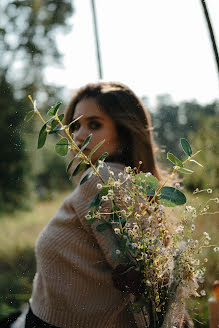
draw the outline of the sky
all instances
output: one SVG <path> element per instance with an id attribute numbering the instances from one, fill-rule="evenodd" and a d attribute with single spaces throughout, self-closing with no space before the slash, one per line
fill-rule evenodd
<path id="1" fill-rule="evenodd" d="M 204 104 L 219 98 L 219 78 L 206 23 L 200 0 L 95 0 L 96 10 L 104 81 L 119 81 L 125 83 L 140 97 L 144 96 L 148 97 L 148 102 L 153 107 L 157 95 L 170 94 L 175 102 L 194 99 Z M 62 85 L 68 90 L 74 90 L 89 82 L 96 82 L 98 78 L 98 72 L 91 5 L 91 0 L 74 0 L 75 13 L 71 19 L 72 29 L 69 33 L 64 35 L 60 32 L 56 36 L 59 49 L 63 55 L 63 67 L 53 66 L 46 68 L 46 82 Z M 206 0 L 218 45 L 219 48 L 219 0 Z"/>

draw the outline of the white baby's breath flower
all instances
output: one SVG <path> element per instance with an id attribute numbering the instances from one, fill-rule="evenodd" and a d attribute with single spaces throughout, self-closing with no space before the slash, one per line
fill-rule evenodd
<path id="1" fill-rule="evenodd" d="M 184 226 L 183 225 L 179 225 L 176 229 L 176 233 L 180 233 L 183 232 L 184 228 Z"/>
<path id="2" fill-rule="evenodd" d="M 98 183 L 97 185 L 97 189 L 101 189 L 102 188 L 102 184 Z"/>
<path id="3" fill-rule="evenodd" d="M 201 296 L 205 296 L 206 294 L 205 290 L 201 290 L 200 292 Z"/>
<path id="4" fill-rule="evenodd" d="M 125 194 L 124 199 L 125 202 L 129 202 L 131 199 L 131 197 L 127 195 L 126 196 Z"/>
<path id="5" fill-rule="evenodd" d="M 213 250 L 215 252 L 219 252 L 219 247 L 214 247 Z"/>
<path id="6" fill-rule="evenodd" d="M 219 203 L 219 198 L 215 198 L 215 202 L 218 203 Z"/>
<path id="7" fill-rule="evenodd" d="M 207 239 L 204 243 L 204 245 L 207 245 L 205 246 L 209 245 L 209 241 Z"/>
<path id="8" fill-rule="evenodd" d="M 175 188 L 179 188 L 180 187 L 180 183 L 175 183 Z"/>
<path id="9" fill-rule="evenodd" d="M 195 226 L 196 225 L 192 224 L 191 229 L 193 232 L 195 230 Z"/>
<path id="10" fill-rule="evenodd" d="M 91 219 L 91 215 L 89 214 L 88 214 L 85 216 L 86 220 L 90 220 Z"/>
<path id="11" fill-rule="evenodd" d="M 118 256 L 121 252 L 119 249 L 116 249 L 116 253 Z"/>
<path id="12" fill-rule="evenodd" d="M 145 175 L 146 178 L 152 175 L 152 173 L 151 172 L 147 172 Z"/>
<path id="13" fill-rule="evenodd" d="M 115 235 L 116 234 L 120 234 L 120 229 L 118 228 L 114 228 Z"/>
<path id="14" fill-rule="evenodd" d="M 194 247 L 197 247 L 198 243 L 198 240 L 195 240 L 194 243 Z"/>
<path id="15" fill-rule="evenodd" d="M 118 174 L 119 177 L 122 177 L 123 175 L 122 171 L 121 173 L 120 171 Z"/>
<path id="16" fill-rule="evenodd" d="M 116 188 L 120 186 L 120 182 L 119 181 L 115 181 L 114 183 L 114 187 L 116 187 Z"/>
<path id="17" fill-rule="evenodd" d="M 99 160 L 99 168 L 103 168 L 104 164 L 104 161 Z"/>
<path id="18" fill-rule="evenodd" d="M 109 170 L 109 174 L 113 176 L 114 176 L 114 172 L 111 170 Z"/>
<path id="19" fill-rule="evenodd" d="M 108 196 L 102 196 L 102 200 L 105 201 L 109 200 Z"/>
<path id="20" fill-rule="evenodd" d="M 125 168 L 125 172 L 128 173 L 132 172 L 131 171 L 131 167 L 129 166 Z"/>
<path id="21" fill-rule="evenodd" d="M 212 189 L 208 188 L 210 189 L 207 189 L 207 193 L 210 193 L 208 194 L 212 193 Z"/>
<path id="22" fill-rule="evenodd" d="M 158 208 L 158 210 L 162 211 L 163 209 L 164 211 L 164 206 L 163 205 L 159 205 Z"/>

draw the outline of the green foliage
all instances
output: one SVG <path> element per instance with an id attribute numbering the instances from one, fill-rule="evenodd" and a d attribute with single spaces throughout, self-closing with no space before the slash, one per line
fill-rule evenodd
<path id="1" fill-rule="evenodd" d="M 172 207 L 185 204 L 186 202 L 186 198 L 184 194 L 179 190 L 175 188 L 166 186 L 161 189 L 161 193 L 159 197 L 159 200 L 161 204 L 168 207 Z"/>
<path id="2" fill-rule="evenodd" d="M 197 156 L 198 162 L 203 163 L 204 168 L 199 165 L 199 167 L 196 166 L 196 174 L 192 175 L 186 175 L 184 178 L 184 182 L 186 187 L 192 190 L 198 188 L 202 189 L 210 187 L 210 188 L 215 189 L 219 188 L 219 182 L 218 178 L 219 174 L 219 164 L 218 159 L 219 153 L 218 149 L 219 131 L 219 115 L 212 117 L 206 117 L 200 118 L 197 122 L 199 128 L 197 132 L 191 132 L 189 139 L 192 140 L 192 144 L 194 149 L 201 149 L 201 152 Z M 190 164 L 190 168 L 193 169 L 195 163 L 194 161 Z"/>
<path id="3" fill-rule="evenodd" d="M 35 265 L 34 247 L 27 247 L 22 249 L 16 249 L 16 252 L 13 253 L 6 257 L 2 254 L 0 254 L 0 263 L 1 267 L 0 274 L 0 320 L 9 315 L 10 313 L 15 312 L 25 303 L 27 303 L 31 295 L 32 289 L 32 283 L 36 268 Z"/>
<path id="4" fill-rule="evenodd" d="M 0 1 L 0 8 L 1 16 L 5 18 L 0 20 L 0 51 L 1 55 L 0 68 L 0 84 L 1 96 L 0 100 L 1 110 L 0 128 L 3 137 L 0 142 L 1 150 L 0 177 L 1 182 L 0 187 L 0 212 L 13 211 L 20 207 L 24 206 L 30 194 L 30 187 L 34 187 L 30 177 L 34 181 L 32 174 L 32 166 L 37 165 L 42 168 L 42 162 L 36 157 L 37 164 L 32 162 L 31 152 L 25 150 L 33 145 L 33 132 L 35 129 L 35 124 L 33 120 L 29 122 L 33 115 L 35 115 L 34 111 L 28 112 L 30 105 L 27 99 L 29 94 L 40 99 L 41 104 L 50 101 L 54 103 L 59 96 L 62 89 L 45 84 L 43 76 L 45 67 L 50 63 L 61 63 L 61 55 L 58 50 L 55 39 L 57 31 L 62 28 L 66 33 L 70 26 L 67 19 L 73 15 L 73 1 L 69 0 L 40 1 L 36 0 L 28 1 L 7 0 L 9 1 Z M 44 144 L 46 136 L 45 128 L 39 141 L 40 148 Z M 22 124 L 24 117 L 27 112 L 25 124 Z M 45 166 L 45 172 L 49 171 Z M 65 180 L 61 185 L 65 184 Z"/>
<path id="5" fill-rule="evenodd" d="M 146 195 L 150 196 L 154 196 L 157 189 L 158 189 L 159 185 L 159 183 L 156 177 L 152 176 L 153 175 L 148 176 L 144 173 L 140 173 L 135 176 L 135 183 L 138 189 L 143 191 Z"/>
<path id="6" fill-rule="evenodd" d="M 190 145 L 186 139 L 184 138 L 182 138 L 180 139 L 181 145 L 186 155 L 191 156 L 192 154 L 192 150 Z"/>
<path id="7" fill-rule="evenodd" d="M 0 139 L 1 156 L 0 167 L 0 213 L 5 212 L 12 211 L 16 208 L 22 208 L 23 206 L 27 206 L 26 200 L 31 184 L 29 179 L 30 177 L 30 162 L 28 159 L 24 149 L 24 140 L 21 134 L 21 122 L 23 122 L 24 117 L 24 113 L 22 110 L 23 106 L 23 102 L 18 100 L 14 97 L 14 91 L 13 86 L 8 83 L 0 73 L 0 87 L 1 93 L 0 102 L 1 112 L 0 127 L 2 135 Z"/>
<path id="8" fill-rule="evenodd" d="M 58 155 L 59 154 L 61 156 L 66 156 L 68 152 L 68 146 L 69 148 L 68 139 L 66 138 L 61 138 L 57 143 L 55 149 Z"/>
<path id="9" fill-rule="evenodd" d="M 168 153 L 167 155 L 167 159 L 177 166 L 182 167 L 183 167 L 183 163 L 174 155 L 172 153 Z"/>

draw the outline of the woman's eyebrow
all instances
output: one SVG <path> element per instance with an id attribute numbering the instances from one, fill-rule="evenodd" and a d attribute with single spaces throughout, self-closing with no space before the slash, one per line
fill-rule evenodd
<path id="1" fill-rule="evenodd" d="M 97 119 L 100 120 L 104 120 L 102 117 L 98 116 L 97 116 L 93 115 L 95 116 L 89 116 L 84 118 L 89 121 L 89 120 L 93 120 Z"/>

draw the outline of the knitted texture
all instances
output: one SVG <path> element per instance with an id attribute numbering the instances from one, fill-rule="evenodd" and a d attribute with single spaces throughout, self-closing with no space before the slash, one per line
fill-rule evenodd
<path id="1" fill-rule="evenodd" d="M 95 175 L 92 175 L 90 179 L 85 183 L 77 188 L 65 199 L 55 215 L 41 233 L 36 244 L 36 249 L 37 271 L 34 280 L 32 297 L 30 301 L 31 307 L 34 314 L 44 321 L 61 328 L 84 328 L 88 327 L 101 328 L 119 328 L 136 327 L 132 316 L 127 309 L 127 305 L 130 300 L 130 296 L 123 296 L 121 292 L 114 287 L 111 274 L 112 270 L 119 262 L 113 263 L 112 250 L 117 246 L 111 230 L 109 229 L 101 233 L 96 230 L 96 224 L 88 225 L 87 226 L 85 216 L 88 212 L 88 205 L 98 191 L 96 185 L 102 181 Z M 107 163 L 116 176 L 123 170 L 124 166 L 114 163 Z M 99 170 L 105 181 L 109 177 L 107 168 L 103 168 Z M 82 177 L 89 172 L 89 168 Z"/>

